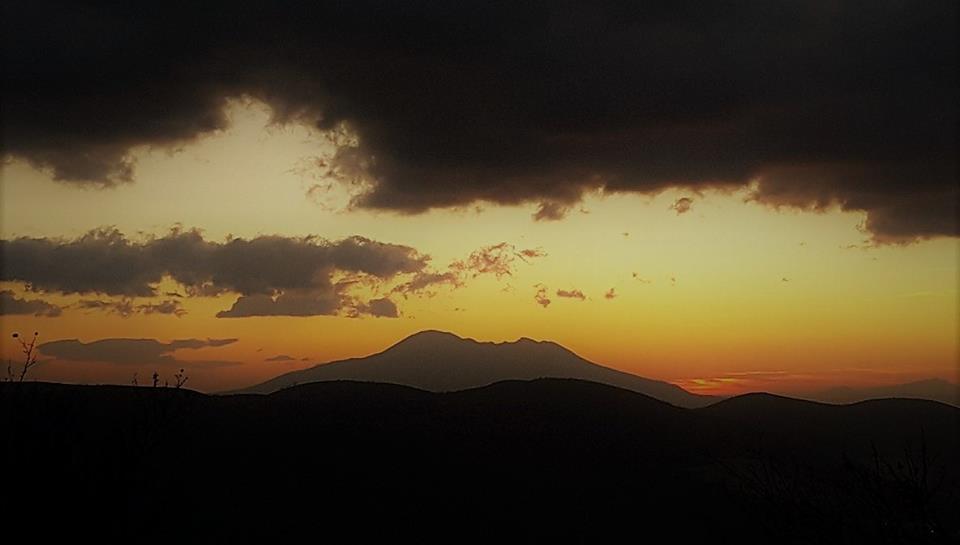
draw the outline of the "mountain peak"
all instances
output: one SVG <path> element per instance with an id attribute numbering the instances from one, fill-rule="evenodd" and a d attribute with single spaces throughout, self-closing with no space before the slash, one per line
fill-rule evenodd
<path id="1" fill-rule="evenodd" d="M 432 350 L 448 348 L 477 341 L 461 337 L 451 332 L 431 329 L 427 329 L 409 335 L 387 349 L 389 351 L 409 349 L 426 350 Z"/>
<path id="2" fill-rule="evenodd" d="M 599 365 L 585 359 L 557 343 L 522 337 L 511 341 L 493 342 L 464 338 L 451 332 L 428 329 L 410 335 L 381 352 L 367 357 L 333 362 L 282 375 L 247 391 L 270 392 L 292 385 L 318 381 L 345 380 L 399 384 L 431 391 L 453 391 L 479 387 L 506 380 L 531 380 L 544 378 L 577 379 L 615 386 L 652 396 L 681 406 L 702 406 L 712 399 L 693 395 L 674 385 L 641 377 Z"/>
<path id="3" fill-rule="evenodd" d="M 443 339 L 454 340 L 467 340 L 451 332 L 431 329 L 426 329 L 413 333 L 401 340 L 398 344 L 410 341 L 430 341 Z"/>
<path id="4" fill-rule="evenodd" d="M 569 352 L 566 348 L 552 341 L 543 341 L 521 336 L 515 341 L 479 341 L 472 338 L 462 337 L 452 332 L 432 329 L 427 329 L 411 334 L 392 346 L 397 347 L 404 345 L 420 345 L 434 348 L 438 345 L 449 345 L 454 344 L 492 346 L 534 346 L 556 348 Z"/>

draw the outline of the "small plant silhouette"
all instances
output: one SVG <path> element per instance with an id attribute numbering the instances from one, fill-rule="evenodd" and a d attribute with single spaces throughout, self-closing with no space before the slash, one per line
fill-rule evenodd
<path id="1" fill-rule="evenodd" d="M 184 368 L 181 368 L 178 373 L 174 374 L 175 382 L 175 388 L 179 389 L 186 383 L 189 377 L 185 373 Z"/>
<path id="2" fill-rule="evenodd" d="M 29 342 L 25 340 L 15 331 L 11 336 L 20 343 L 22 351 L 25 357 L 23 365 L 17 372 L 12 361 L 8 359 L 7 374 L 7 381 L 14 382 L 23 382 L 28 374 L 29 370 L 37 364 L 37 356 L 36 345 L 39 333 L 35 331 L 32 338 Z"/>

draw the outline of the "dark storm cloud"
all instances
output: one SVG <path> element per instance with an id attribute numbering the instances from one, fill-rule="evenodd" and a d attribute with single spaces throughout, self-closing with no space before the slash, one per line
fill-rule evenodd
<path id="1" fill-rule="evenodd" d="M 56 317 L 62 315 L 62 309 L 57 305 L 52 304 L 40 299 L 24 299 L 17 297 L 13 291 L 9 290 L 0 291 L 0 315 L 31 315 L 39 317 Z"/>
<path id="2" fill-rule="evenodd" d="M 222 318 L 261 316 L 307 316 L 330 315 L 396 317 L 400 315 L 395 303 L 385 296 L 364 302 L 349 293 L 356 285 L 378 287 L 384 282 L 397 281 L 391 292 L 405 296 L 431 296 L 439 286 L 460 287 L 470 278 L 486 275 L 499 277 L 512 274 L 518 265 L 547 255 L 541 248 L 520 249 L 506 242 L 480 248 L 461 260 L 453 261 L 444 272 L 431 269 L 429 257 L 408 246 L 384 243 L 357 236 L 332 242 L 315 236 L 301 237 L 262 236 L 252 239 L 229 238 L 223 242 L 206 241 L 198 230 L 173 229 L 164 236 L 131 240 L 115 229 L 100 228 L 75 239 L 27 238 L 0 241 L 0 252 L 4 265 L 0 270 L 0 281 L 23 281 L 29 290 L 38 292 L 95 293 L 118 297 L 111 299 L 82 299 L 72 306 L 82 310 L 101 310 L 127 317 L 137 314 L 166 314 L 180 316 L 186 313 L 179 300 L 171 299 L 136 304 L 132 297 L 157 295 L 160 281 L 166 277 L 182 285 L 188 297 L 214 296 L 228 292 L 240 294 L 231 307 L 216 314 Z M 10 307 L 19 309 L 23 306 L 11 299 Z M 184 298 L 177 291 L 164 294 Z"/>
<path id="3" fill-rule="evenodd" d="M 24 237 L 11 240 L 0 240 L 0 254 L 3 258 L 0 281 L 25 281 L 33 290 L 69 293 L 99 293 L 124 296 L 155 296 L 156 284 L 166 275 L 185 286 L 194 296 L 229 291 L 245 294 L 271 294 L 279 290 L 331 289 L 329 274 L 335 270 L 363 273 L 382 278 L 424 270 L 429 259 L 410 247 L 377 242 L 361 237 L 352 237 L 335 242 L 313 237 L 293 237 L 263 236 L 248 240 L 235 238 L 222 242 L 206 241 L 199 231 L 174 230 L 165 236 L 136 241 L 127 238 L 116 229 L 99 229 L 72 240 Z"/>
<path id="4" fill-rule="evenodd" d="M 11 240 L 0 240 L 0 255 L 4 264 L 0 269 L 0 281 L 26 281 L 34 291 L 59 291 L 65 293 L 102 293 L 111 295 L 142 296 L 155 295 L 151 285 L 160 281 L 164 270 L 148 257 L 145 245 L 130 242 L 117 230 L 99 229 L 72 240 L 23 237 Z"/>
<path id="5" fill-rule="evenodd" d="M 172 354 L 175 350 L 225 346 L 234 343 L 238 339 L 190 339 L 176 340 L 166 343 L 153 339 L 140 339 L 108 338 L 86 343 L 75 339 L 48 342 L 39 346 L 40 353 L 58 360 L 69 361 L 100 362 L 129 365 L 145 364 L 150 365 L 184 364 L 213 366 L 234 364 L 234 362 L 218 361 L 194 361 L 188 362 L 176 359 Z"/>
<path id="6" fill-rule="evenodd" d="M 262 236 L 249 240 L 234 238 L 221 242 L 206 241 L 199 231 L 174 230 L 162 237 L 131 240 L 115 229 L 98 229 L 76 239 L 22 238 L 0 241 L 4 265 L 0 270 L 0 281 L 24 281 L 30 290 L 68 293 L 96 293 L 123 297 L 118 300 L 82 300 L 76 304 L 81 309 L 105 310 L 127 316 L 137 313 L 182 315 L 185 311 L 177 300 L 135 304 L 127 297 L 155 295 L 160 280 L 167 277 L 183 285 L 189 296 L 209 296 L 227 292 L 240 293 L 239 297 L 230 309 L 218 313 L 218 317 L 332 315 L 344 311 L 386 316 L 392 313 L 383 303 L 355 305 L 344 292 L 353 284 L 364 279 L 389 280 L 399 275 L 413 274 L 415 282 L 422 273 L 433 283 L 443 280 L 442 275 L 433 278 L 428 268 L 429 258 L 406 246 L 383 243 L 357 236 L 331 242 L 317 237 Z M 352 273 L 362 279 L 334 282 L 332 278 L 336 272 Z"/>
<path id="7" fill-rule="evenodd" d="M 356 197 L 356 206 L 414 212 L 484 200 L 500 203 L 539 202 L 538 219 L 557 219 L 588 190 L 655 192 L 667 187 L 739 187 L 758 180 L 755 198 L 764 203 L 814 208 L 833 203 L 869 213 L 866 226 L 880 241 L 956 234 L 957 4 L 954 0 L 907 0 L 887 3 L 823 0 L 772 3 L 758 0 L 707 5 L 693 1 L 492 3 L 488 2 L 356 2 L 300 6 L 262 2 L 192 4 L 181 9 L 166 3 L 86 3 L 12 2 L 4 6 L 4 151 L 46 169 L 61 181 L 108 186 L 130 181 L 136 173 L 129 151 L 136 146 L 175 146 L 228 126 L 222 109 L 226 98 L 245 96 L 268 102 L 277 123 L 304 122 L 326 129 L 346 127 L 358 136 L 359 147 L 343 146 L 328 166 L 333 177 L 369 182 L 369 191 Z"/>

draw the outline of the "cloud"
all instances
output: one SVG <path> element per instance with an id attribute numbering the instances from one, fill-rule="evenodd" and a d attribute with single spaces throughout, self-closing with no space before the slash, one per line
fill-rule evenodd
<path id="1" fill-rule="evenodd" d="M 512 275 L 516 265 L 516 259 L 527 263 L 531 259 L 543 257 L 547 254 L 539 249 L 526 249 L 518 250 L 514 245 L 502 242 L 494 245 L 483 247 L 473 252 L 464 260 L 456 261 L 450 265 L 450 269 L 456 273 L 469 275 L 473 277 L 490 274 L 499 279 L 503 277 Z"/>
<path id="2" fill-rule="evenodd" d="M 611 300 L 617 297 L 617 295 L 615 291 L 615 288 L 610 288 L 604 295 L 605 299 L 610 300 Z"/>
<path id="3" fill-rule="evenodd" d="M 552 302 L 549 298 L 547 294 L 548 288 L 541 284 L 537 284 L 533 286 L 538 289 L 537 290 L 534 296 L 535 302 L 545 308 L 547 308 Z"/>
<path id="4" fill-rule="evenodd" d="M 373 299 L 365 303 L 358 301 L 354 298 L 337 292 L 310 290 L 290 290 L 277 295 L 257 294 L 239 297 L 230 309 L 216 313 L 218 318 L 232 318 L 274 316 L 298 316 L 303 317 L 341 314 L 350 317 L 357 317 L 364 315 L 379 317 L 399 317 L 399 312 L 394 302 L 387 298 Z"/>
<path id="5" fill-rule="evenodd" d="M 288 290 L 282 293 L 274 295 L 263 294 L 241 295 L 233 304 L 229 310 L 221 311 L 215 315 L 219 318 L 234 318 L 258 316 L 302 316 L 335 315 L 341 308 L 343 299 L 340 295 L 328 290 Z"/>
<path id="6" fill-rule="evenodd" d="M 366 303 L 358 305 L 356 309 L 359 314 L 368 314 L 375 317 L 398 318 L 399 314 L 398 310 L 394 302 L 387 297 L 382 298 L 372 299 Z"/>
<path id="7" fill-rule="evenodd" d="M 431 288 L 443 285 L 447 285 L 453 288 L 461 287 L 463 283 L 461 275 L 453 271 L 442 272 L 424 271 L 417 273 L 410 281 L 398 285 L 393 288 L 393 292 L 402 294 L 406 297 L 412 294 L 422 294 L 430 296 L 436 294 Z"/>
<path id="8" fill-rule="evenodd" d="M 541 248 L 520 249 L 506 242 L 480 248 L 442 271 L 431 268 L 431 258 L 408 246 L 384 243 L 357 236 L 331 241 L 314 236 L 300 237 L 261 236 L 251 239 L 229 238 L 222 242 L 206 241 L 200 231 L 176 228 L 163 235 L 132 240 L 114 228 L 99 228 L 75 239 L 21 237 L 11 240 L 0 240 L 0 254 L 4 259 L 0 281 L 23 281 L 32 292 L 91 293 L 120 297 L 116 300 L 84 299 L 75 304 L 79 309 L 108 311 L 127 317 L 137 314 L 185 315 L 179 291 L 163 292 L 174 299 L 135 304 L 132 297 L 156 297 L 161 280 L 167 278 L 180 284 L 188 297 L 217 296 L 227 292 L 240 294 L 230 308 L 216 313 L 218 317 L 347 315 L 400 316 L 394 301 L 384 298 L 360 302 L 351 290 L 366 286 L 378 292 L 382 283 L 394 284 L 387 292 L 404 295 L 431 296 L 439 286 L 460 287 L 469 279 L 484 275 L 503 276 L 512 274 L 519 262 L 527 263 L 547 255 Z"/>
<path id="9" fill-rule="evenodd" d="M 687 197 L 682 197 L 674 202 L 670 207 L 670 209 L 675 210 L 678 216 L 679 215 L 689 212 L 693 204 L 693 200 Z"/>
<path id="10" fill-rule="evenodd" d="M 53 341 L 42 344 L 38 347 L 41 354 L 63 361 L 100 362 L 124 365 L 137 365 L 218 366 L 233 365 L 237 362 L 215 360 L 205 361 L 189 361 L 179 360 L 172 354 L 177 350 L 224 346 L 235 343 L 238 339 L 190 339 L 176 340 L 166 343 L 151 339 L 108 338 L 86 343 L 75 339 Z"/>
<path id="11" fill-rule="evenodd" d="M 363 187 L 353 206 L 413 213 L 474 203 L 540 203 L 539 219 L 554 219 L 589 191 L 654 193 L 673 186 L 694 189 L 756 186 L 755 199 L 765 203 L 816 209 L 828 204 L 867 212 L 866 228 L 882 242 L 956 234 L 957 3 L 949 0 L 907 0 L 864 8 L 851 0 L 798 2 L 772 9 L 760 0 L 706 8 L 697 3 L 665 0 L 629 5 L 584 2 L 504 4 L 468 0 L 429 8 L 377 2 L 316 3 L 294 9 L 274 3 L 205 3 L 190 10 L 188 19 L 161 3 L 124 9 L 39 1 L 15 3 L 5 9 L 4 153 L 26 160 L 64 182 L 108 187 L 131 182 L 137 174 L 132 149 L 145 146 L 172 148 L 228 127 L 224 104 L 236 96 L 263 101 L 272 108 L 274 123 L 303 123 L 341 134 L 338 151 L 323 162 L 325 176 Z"/>
<path id="12" fill-rule="evenodd" d="M 582 291 L 578 289 L 564 290 L 561 289 L 556 292 L 556 296 L 563 298 L 573 298 L 582 301 L 586 300 L 586 297 Z"/>
<path id="13" fill-rule="evenodd" d="M 315 237 L 262 236 L 251 239 L 230 238 L 223 242 L 206 241 L 198 230 L 174 229 L 164 236 L 135 241 L 127 238 L 117 229 L 100 228 L 75 239 L 31 238 L 24 237 L 0 241 L 0 252 L 4 259 L 4 267 L 0 271 L 0 281 L 17 280 L 27 282 L 32 290 L 68 293 L 98 293 L 123 296 L 155 296 L 158 282 L 166 276 L 185 286 L 191 295 L 215 294 L 229 291 L 245 294 L 265 294 L 288 289 L 294 290 L 330 286 L 329 276 L 335 270 L 365 274 L 381 278 L 424 270 L 430 260 L 411 247 L 384 243 L 356 236 L 333 242 Z"/>
<path id="14" fill-rule="evenodd" d="M 24 281 L 31 290 L 71 293 L 96 293 L 124 297 L 119 301 L 83 300 L 79 308 L 108 310 L 126 316 L 136 313 L 181 315 L 183 311 L 178 301 L 172 300 L 135 305 L 127 298 L 138 296 L 155 296 L 160 279 L 169 278 L 183 285 L 188 296 L 212 296 L 227 292 L 240 293 L 232 308 L 217 315 L 223 317 L 280 315 L 301 316 L 337 314 L 350 299 L 345 293 L 353 281 L 332 282 L 335 273 L 347 273 L 360 280 L 387 281 L 401 275 L 428 273 L 429 258 L 408 246 L 384 243 L 357 236 L 335 241 L 312 237 L 261 236 L 251 239 L 230 238 L 222 242 L 206 241 L 198 230 L 174 229 L 164 236 L 131 241 L 116 229 L 101 228 L 75 239 L 21 238 L 0 241 L 0 253 L 4 259 L 0 281 Z"/>
<path id="15" fill-rule="evenodd" d="M 467 278 L 474 278 L 488 273 L 498 278 L 512 275 L 516 268 L 516 260 L 527 263 L 547 255 L 545 251 L 539 248 L 519 249 L 505 241 L 497 244 L 483 247 L 473 252 L 465 260 L 457 260 L 450 264 L 447 271 L 441 272 L 427 270 L 418 273 L 408 282 L 397 285 L 392 292 L 400 293 L 406 297 L 412 294 L 432 296 L 436 293 L 432 288 L 443 285 L 456 289 L 463 286 Z"/>
<path id="16" fill-rule="evenodd" d="M 131 299 L 122 299 L 117 301 L 89 300 L 81 300 L 76 303 L 76 307 L 85 310 L 100 310 L 115 313 L 125 318 L 129 317 L 135 314 L 159 314 L 172 315 L 180 317 L 188 313 L 177 300 L 166 300 L 156 303 L 146 303 L 135 305 Z"/>
<path id="17" fill-rule="evenodd" d="M 187 349 L 197 349 L 207 347 L 218 347 L 230 345 L 238 341 L 236 338 L 216 339 L 208 339 L 204 340 L 194 339 L 177 340 L 171 341 L 170 345 L 176 349 L 186 348 Z"/>
<path id="18" fill-rule="evenodd" d="M 265 359 L 264 361 L 272 362 L 281 361 L 296 361 L 294 358 L 287 355 L 281 354 Z"/>
<path id="19" fill-rule="evenodd" d="M 530 259 L 546 257 L 547 253 L 538 247 L 537 249 L 522 249 L 517 252 L 517 256 L 522 260 L 526 262 Z"/>
<path id="20" fill-rule="evenodd" d="M 21 237 L 16 239 L 0 241 L 0 254 L 3 258 L 3 266 L 0 270 L 0 280 L 5 281 L 17 280 L 27 282 L 31 290 L 38 291 L 58 291 L 64 293 L 102 293 L 112 295 L 137 296 L 151 296 L 155 294 L 151 285 L 159 282 L 166 271 L 152 259 L 147 248 L 152 243 L 138 244 L 128 241 L 119 231 L 112 229 L 98 229 L 72 240 Z M 179 238 L 180 232 L 170 236 Z"/>
<path id="21" fill-rule="evenodd" d="M 59 317 L 62 313 L 62 308 L 58 306 L 39 299 L 22 299 L 17 297 L 12 290 L 4 290 L 0 292 L 0 315 L 31 315 L 39 317 Z"/>
<path id="22" fill-rule="evenodd" d="M 533 215 L 533 219 L 537 221 L 557 221 L 563 219 L 567 214 L 569 210 L 569 204 L 565 204 L 557 201 L 544 201 L 539 204 L 538 210 Z"/>
<path id="23" fill-rule="evenodd" d="M 148 303 L 142 304 L 137 307 L 142 314 L 170 314 L 179 317 L 186 314 L 186 310 L 184 309 L 179 301 L 171 300 L 167 300 L 157 303 Z"/>

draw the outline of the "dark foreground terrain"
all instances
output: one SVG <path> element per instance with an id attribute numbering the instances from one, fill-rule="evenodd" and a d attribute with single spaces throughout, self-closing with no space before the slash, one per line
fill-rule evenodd
<path id="1" fill-rule="evenodd" d="M 507 381 L 474 390 L 436 394 L 401 386 L 345 382 L 306 384 L 267 395 L 206 396 L 188 390 L 28 383 L 0 385 L 2 500 L 4 525 L 42 543 L 57 535 L 90 536 L 106 541 L 248 542 L 303 541 L 463 542 L 800 543 L 957 543 L 960 533 L 960 409 L 930 401 L 891 399 L 833 406 L 761 394 L 737 397 L 700 409 L 679 408 L 630 391 L 578 380 Z"/>

